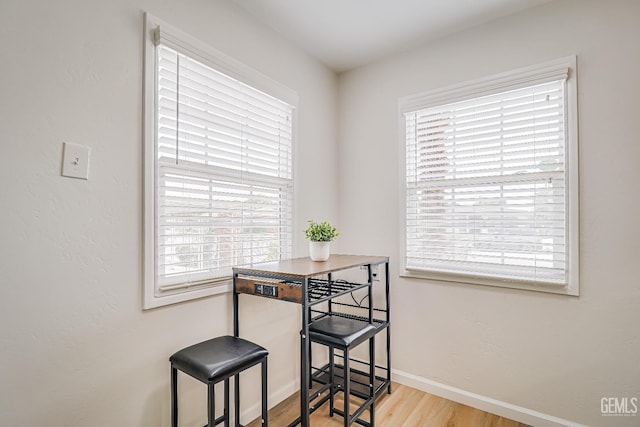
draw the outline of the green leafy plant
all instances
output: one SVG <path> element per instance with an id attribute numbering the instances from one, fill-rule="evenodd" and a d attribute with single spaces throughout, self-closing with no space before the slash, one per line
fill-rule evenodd
<path id="1" fill-rule="evenodd" d="M 336 228 L 332 226 L 329 222 L 325 221 L 321 223 L 317 223 L 312 220 L 308 220 L 309 226 L 305 231 L 305 235 L 308 240 L 318 242 L 326 242 L 330 241 L 339 236 L 339 233 L 337 233 Z"/>

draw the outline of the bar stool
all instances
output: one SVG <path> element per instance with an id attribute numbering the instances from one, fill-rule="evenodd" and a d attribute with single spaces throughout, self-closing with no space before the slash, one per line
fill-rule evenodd
<path id="1" fill-rule="evenodd" d="M 330 416 L 336 413 L 343 417 L 345 427 L 349 426 L 355 421 L 365 426 L 374 427 L 375 375 L 375 338 L 376 330 L 375 326 L 367 322 L 334 315 L 329 315 L 312 322 L 309 326 L 309 333 L 310 341 L 324 345 L 329 348 Z M 351 415 L 349 406 L 351 390 L 349 355 L 350 350 L 367 340 L 369 341 L 369 372 L 368 381 L 369 393 L 363 404 Z M 344 381 L 342 385 L 336 383 L 334 352 L 335 348 L 341 350 L 343 354 Z M 334 408 L 334 396 L 341 386 L 344 396 L 344 410 L 342 411 Z M 369 407 L 370 419 L 369 423 L 359 419 L 360 415 Z"/>
<path id="2" fill-rule="evenodd" d="M 229 380 L 231 376 L 235 376 L 234 384 L 235 408 L 235 415 L 236 425 L 239 426 L 239 390 L 238 385 L 239 373 L 261 362 L 262 374 L 262 426 L 267 427 L 267 361 L 268 351 L 262 347 L 249 341 L 234 336 L 221 336 L 190 346 L 178 351 L 170 357 L 171 367 L 171 401 L 172 427 L 178 427 L 177 371 L 179 370 L 208 385 L 208 423 L 206 427 L 212 427 L 223 422 L 225 427 L 229 427 Z M 214 385 L 224 380 L 224 413 L 220 418 L 215 419 L 215 398 Z"/>

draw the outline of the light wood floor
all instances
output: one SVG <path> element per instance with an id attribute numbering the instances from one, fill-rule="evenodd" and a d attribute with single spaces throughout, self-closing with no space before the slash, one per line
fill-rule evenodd
<path id="1" fill-rule="evenodd" d="M 376 402 L 376 425 L 382 427 L 522 427 L 526 426 L 517 422 L 439 397 L 396 383 L 392 383 L 392 395 L 384 394 L 380 396 Z M 284 427 L 299 415 L 299 400 L 297 392 L 269 411 L 269 426 L 274 427 Z M 310 416 L 311 427 L 343 427 L 343 422 L 340 416 L 329 417 L 328 402 Z M 342 393 L 338 393 L 336 401 L 336 408 L 343 408 Z M 260 419 L 250 423 L 247 427 L 261 427 Z M 356 399 L 351 402 L 353 412 L 355 408 Z M 368 421 L 368 410 L 363 418 Z"/>

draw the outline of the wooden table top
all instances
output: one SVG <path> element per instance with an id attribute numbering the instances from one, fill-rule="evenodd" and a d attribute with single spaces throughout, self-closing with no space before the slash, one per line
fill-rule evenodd
<path id="1" fill-rule="evenodd" d="M 255 264 L 251 266 L 237 267 L 233 268 L 234 273 L 247 274 L 257 274 L 280 275 L 298 278 L 306 278 L 371 264 L 374 265 L 388 262 L 389 257 L 379 256 L 343 255 L 332 254 L 328 260 L 323 262 L 313 261 L 309 258 L 298 258 L 273 262 Z"/>

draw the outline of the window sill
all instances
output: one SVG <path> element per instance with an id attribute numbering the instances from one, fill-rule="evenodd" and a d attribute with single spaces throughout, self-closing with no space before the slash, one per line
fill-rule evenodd
<path id="1" fill-rule="evenodd" d="M 144 304 L 143 309 L 146 310 L 169 305 L 202 298 L 227 293 L 232 291 L 232 287 L 231 278 L 228 281 L 220 282 L 210 286 L 204 287 L 199 287 L 192 289 L 185 289 L 175 292 L 168 292 L 157 295 L 159 294 L 144 295 Z"/>
<path id="2" fill-rule="evenodd" d="M 492 277 L 487 277 L 422 270 L 415 270 L 401 269 L 399 276 L 403 278 L 421 279 L 445 282 L 506 288 L 565 295 L 572 296 L 579 296 L 579 289 L 577 284 L 572 287 L 568 285 L 562 285 L 547 283 L 525 281 L 521 281 Z"/>

